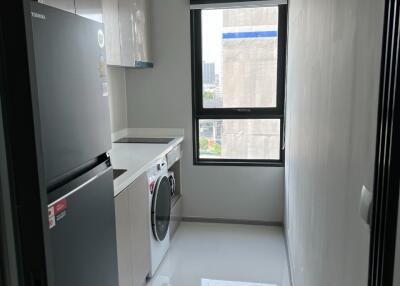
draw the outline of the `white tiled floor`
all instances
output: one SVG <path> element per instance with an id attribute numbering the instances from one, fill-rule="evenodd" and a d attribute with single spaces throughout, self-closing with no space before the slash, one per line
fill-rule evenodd
<path id="1" fill-rule="evenodd" d="M 153 279 L 149 281 L 148 286 L 290 286 L 285 246 L 282 228 L 278 227 L 253 226 L 229 224 L 197 223 L 183 222 L 172 242 L 168 253 Z"/>

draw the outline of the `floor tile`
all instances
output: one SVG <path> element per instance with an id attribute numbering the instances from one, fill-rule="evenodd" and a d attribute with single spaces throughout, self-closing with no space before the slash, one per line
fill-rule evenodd
<path id="1" fill-rule="evenodd" d="M 229 224 L 195 223 L 183 222 L 172 242 L 168 253 L 154 277 L 148 282 L 148 286 L 289 286 L 289 276 L 283 232 L 281 227 L 252 226 L 246 225 Z"/>

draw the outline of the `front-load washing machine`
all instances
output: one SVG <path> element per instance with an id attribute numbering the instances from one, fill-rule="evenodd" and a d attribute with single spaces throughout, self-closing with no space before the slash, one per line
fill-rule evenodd
<path id="1" fill-rule="evenodd" d="M 171 209 L 171 187 L 168 175 L 168 168 L 166 158 L 162 158 L 152 167 L 147 171 L 149 190 L 150 194 L 149 199 L 150 221 L 150 243 L 151 261 L 149 277 L 152 278 L 168 250 L 170 242 L 170 236 L 169 229 Z"/>

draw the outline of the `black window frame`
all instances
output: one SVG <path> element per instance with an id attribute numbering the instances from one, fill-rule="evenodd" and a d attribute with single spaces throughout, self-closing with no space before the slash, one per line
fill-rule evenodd
<path id="1" fill-rule="evenodd" d="M 278 54 L 277 77 L 277 106 L 265 108 L 204 108 L 202 100 L 203 88 L 202 65 L 202 34 L 201 11 L 204 9 L 192 9 L 190 13 L 191 29 L 191 61 L 192 83 L 192 111 L 193 133 L 193 165 L 200 165 L 244 166 L 265 166 L 280 167 L 284 166 L 285 159 L 284 140 L 285 109 L 286 69 L 287 29 L 287 3 L 278 5 Z M 199 141 L 199 120 L 203 119 L 280 119 L 280 157 L 278 160 L 272 159 L 229 159 L 207 158 L 200 158 Z"/>

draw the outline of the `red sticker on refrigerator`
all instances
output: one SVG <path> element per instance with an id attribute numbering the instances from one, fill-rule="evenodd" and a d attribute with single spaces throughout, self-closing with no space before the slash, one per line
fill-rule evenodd
<path id="1" fill-rule="evenodd" d="M 67 200 L 65 199 L 63 199 L 54 204 L 54 207 L 55 215 L 57 215 L 67 209 Z"/>
<path id="2" fill-rule="evenodd" d="M 66 215 L 67 204 L 67 200 L 66 199 L 62 199 L 57 202 L 51 205 L 48 209 L 49 229 L 51 229 L 56 226 L 56 221 L 58 221 L 65 217 Z"/>

